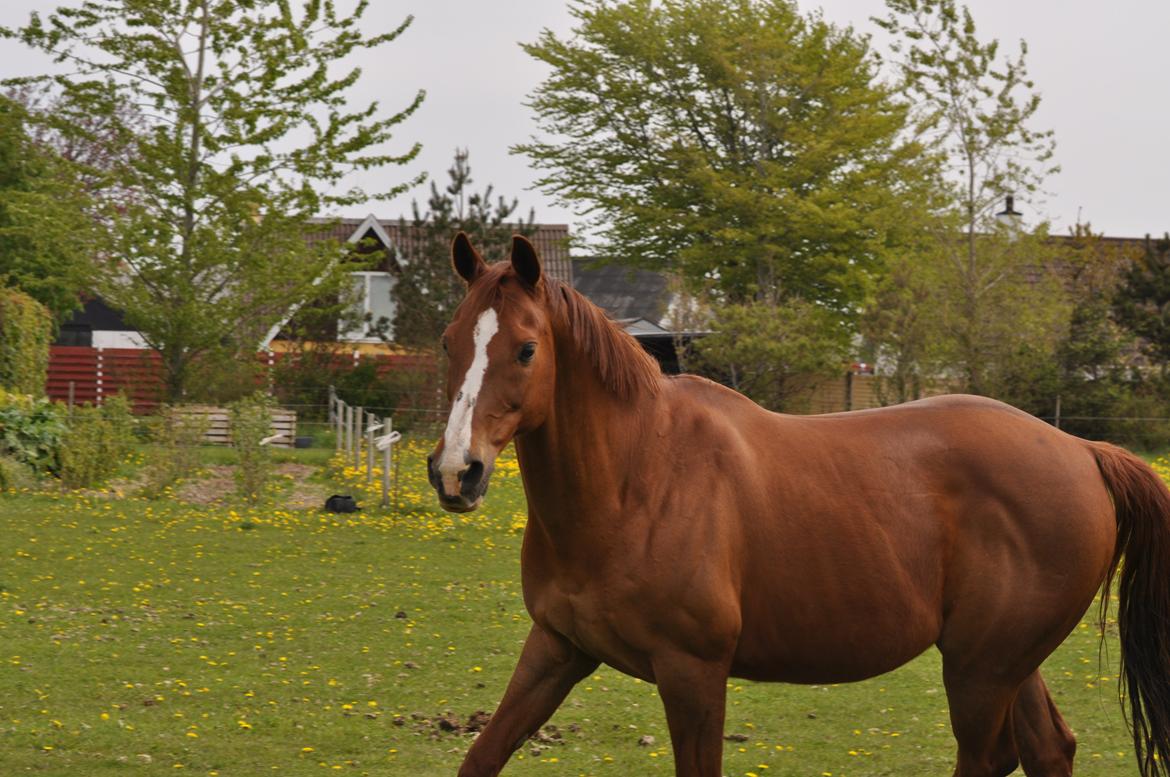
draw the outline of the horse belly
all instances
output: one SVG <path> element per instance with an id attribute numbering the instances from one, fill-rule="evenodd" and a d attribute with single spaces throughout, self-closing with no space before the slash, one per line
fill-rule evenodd
<path id="1" fill-rule="evenodd" d="M 751 585 L 745 584 L 740 595 L 742 624 L 732 672 L 745 678 L 803 683 L 845 682 L 863 679 L 887 672 L 915 658 L 938 640 L 943 624 L 941 549 L 923 522 L 915 551 L 883 541 L 875 534 L 858 543 L 838 543 L 831 548 L 814 539 L 805 548 L 791 548 L 778 563 L 756 564 Z"/>
<path id="2" fill-rule="evenodd" d="M 858 681 L 891 671 L 917 657 L 934 643 L 938 635 L 938 619 L 916 617 L 913 623 L 876 625 L 872 613 L 846 613 L 840 619 L 806 619 L 799 621 L 778 621 L 765 625 L 745 625 L 733 661 L 731 675 L 751 680 L 822 684 Z"/>

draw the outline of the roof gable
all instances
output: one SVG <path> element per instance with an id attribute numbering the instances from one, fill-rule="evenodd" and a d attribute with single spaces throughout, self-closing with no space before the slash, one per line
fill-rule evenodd
<path id="1" fill-rule="evenodd" d="M 412 254 L 424 238 L 422 229 L 405 220 L 380 219 L 371 214 L 363 219 L 353 218 L 315 219 L 311 222 L 322 225 L 322 230 L 310 235 L 310 240 L 334 240 L 345 243 L 356 243 L 372 230 L 375 236 L 402 265 L 409 265 Z M 537 250 L 545 272 L 551 277 L 573 286 L 573 266 L 569 254 L 569 227 L 564 224 L 535 224 L 528 237 Z M 518 231 L 519 225 L 503 225 L 513 227 Z"/>

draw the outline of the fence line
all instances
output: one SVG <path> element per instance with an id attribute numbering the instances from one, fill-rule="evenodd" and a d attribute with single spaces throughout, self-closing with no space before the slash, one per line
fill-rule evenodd
<path id="1" fill-rule="evenodd" d="M 352 406 L 338 397 L 334 388 L 330 385 L 327 418 L 335 436 L 335 449 L 347 463 L 352 462 L 354 469 L 360 472 L 364 458 L 367 484 L 373 483 L 376 453 L 381 453 L 381 506 L 385 508 L 391 505 L 391 495 L 395 510 L 399 508 L 398 461 L 394 444 L 401 440 L 401 433 L 393 430 L 393 418 L 389 415 L 380 417 L 360 406 Z M 391 480 L 392 465 L 394 476 Z"/>
<path id="2" fill-rule="evenodd" d="M 126 393 L 136 413 L 151 413 L 159 407 L 163 399 L 164 373 L 162 359 L 157 351 L 147 349 L 52 345 L 46 383 L 46 395 L 55 401 L 100 404 L 105 398 L 120 392 Z M 414 369 L 434 364 L 428 357 L 416 354 L 365 353 L 358 349 L 338 349 L 325 354 L 286 352 L 266 350 L 255 353 L 256 364 L 262 369 L 255 386 L 271 390 L 274 371 L 287 364 L 305 363 L 306 367 L 321 365 L 347 370 L 366 363 L 374 363 L 379 378 L 399 369 Z M 308 389 L 325 393 L 325 389 Z"/>

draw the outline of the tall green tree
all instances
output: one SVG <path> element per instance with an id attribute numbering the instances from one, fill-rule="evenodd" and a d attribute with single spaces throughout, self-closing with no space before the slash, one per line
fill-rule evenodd
<path id="1" fill-rule="evenodd" d="M 975 393 L 995 394 L 1004 392 L 1003 378 L 1020 364 L 1008 364 L 1014 358 L 1025 360 L 1050 357 L 1068 306 L 1057 283 L 1044 271 L 1043 232 L 1026 240 L 1016 228 L 1003 229 L 994 216 L 1007 194 L 1028 195 L 1038 191 L 1047 175 L 1058 170 L 1052 163 L 1055 147 L 1052 132 L 1032 127 L 1041 99 L 1027 73 L 1025 42 L 1014 56 L 1001 57 L 998 41 L 981 41 L 969 10 L 952 0 L 887 0 L 888 17 L 874 20 L 892 36 L 893 61 L 900 75 L 901 89 L 911 98 L 918 137 L 942 158 L 949 202 L 936 225 L 934 248 L 919 254 L 936 281 L 931 303 L 941 314 L 947 361 L 957 369 L 963 389 Z"/>
<path id="2" fill-rule="evenodd" d="M 76 173 L 76 168 L 49 148 L 37 143 L 29 132 L 24 106 L 16 100 L 0 96 L 0 284 L 20 289 L 46 307 L 58 323 L 80 305 L 80 291 L 87 287 L 88 270 L 92 263 L 87 253 L 95 250 L 94 224 L 87 217 L 90 203 Z"/>
<path id="3" fill-rule="evenodd" d="M 411 247 L 408 255 L 399 256 L 403 270 L 393 291 L 397 304 L 392 330 L 386 334 L 396 343 L 415 348 L 435 349 L 454 311 L 464 296 L 465 284 L 451 271 L 451 246 L 454 236 L 460 231 L 467 233 L 478 250 L 489 263 L 509 256 L 512 235 L 516 234 L 531 235 L 535 226 L 534 211 L 530 209 L 527 218 L 517 217 L 518 199 L 508 200 L 495 194 L 490 184 L 481 192 L 473 192 L 468 150 L 456 149 L 452 167 L 448 169 L 448 183 L 441 189 L 432 179 L 426 211 L 416 201 L 412 202 L 412 220 L 401 220 L 402 231 Z"/>
<path id="4" fill-rule="evenodd" d="M 882 404 L 896 404 L 921 398 L 929 384 L 939 376 L 936 348 L 937 323 L 931 315 L 932 289 L 920 266 L 919 257 L 898 257 L 891 261 L 887 273 L 882 277 L 861 318 L 860 331 L 872 353 L 871 359 L 879 363 L 877 394 Z"/>
<path id="5" fill-rule="evenodd" d="M 546 30 L 524 50 L 550 68 L 550 74 L 529 98 L 541 133 L 513 150 L 528 155 L 541 174 L 538 186 L 585 216 L 586 231 L 595 232 L 598 255 L 652 269 L 681 273 L 696 289 L 709 286 L 726 303 L 807 299 L 851 317 L 866 294 L 890 246 L 899 243 L 900 214 L 920 201 L 926 176 L 920 145 L 904 140 L 908 109 L 876 77 L 875 58 L 865 37 L 800 12 L 791 0 L 581 0 L 570 8 L 577 25 L 568 38 Z"/>
<path id="6" fill-rule="evenodd" d="M 41 117 L 66 137 L 92 126 L 70 112 L 101 115 L 103 130 L 116 145 L 132 147 L 134 153 L 112 161 L 107 172 L 112 187 L 136 194 L 112 214 L 96 289 L 162 354 L 170 398 L 186 395 L 194 361 L 214 349 L 240 354 L 253 351 L 266 331 L 285 316 L 292 304 L 335 290 L 345 279 L 338 248 L 307 244 L 308 219 L 335 208 L 396 195 L 407 183 L 376 192 L 341 188 L 348 173 L 403 164 L 417 155 L 418 145 L 399 155 L 384 150 L 394 128 L 419 107 L 422 91 L 406 108 L 386 116 L 377 102 L 353 106 L 349 92 L 362 73 L 343 62 L 349 53 L 390 43 L 408 27 L 410 18 L 388 32 L 367 36 L 362 18 L 368 3 L 362 0 L 349 15 L 338 11 L 333 0 L 306 0 L 298 4 L 257 0 L 88 0 L 81 5 L 61 8 L 44 17 L 34 13 L 25 27 L 0 31 L 68 65 L 69 75 L 41 77 L 67 97 L 68 110 Z M 118 107 L 128 102 L 139 108 L 142 124 L 123 121 Z"/>

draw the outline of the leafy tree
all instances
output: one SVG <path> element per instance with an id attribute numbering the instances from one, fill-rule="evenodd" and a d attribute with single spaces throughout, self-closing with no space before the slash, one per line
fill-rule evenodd
<path id="1" fill-rule="evenodd" d="M 121 184 L 111 173 L 132 163 L 135 152 L 134 144 L 125 144 L 123 135 L 129 130 L 143 131 L 147 126 L 141 111 L 134 102 L 120 101 L 110 106 L 114 113 L 114 118 L 71 105 L 69 93 L 46 91 L 41 83 L 22 83 L 9 90 L 10 99 L 22 106 L 26 113 L 42 117 L 67 115 L 71 124 L 67 132 L 55 127 L 53 122 L 39 121 L 27 122 L 26 129 L 30 138 L 40 149 L 53 155 L 66 164 L 71 179 L 88 199 L 81 204 L 89 219 L 101 222 L 138 197 L 137 192 Z M 92 265 L 95 256 L 78 251 L 88 265 Z"/>
<path id="2" fill-rule="evenodd" d="M 723 379 L 726 383 L 768 409 L 779 411 L 806 410 L 800 401 L 815 384 L 828 377 L 841 376 L 851 349 L 850 331 L 834 311 L 795 298 L 783 306 L 760 303 L 722 306 L 716 310 L 711 323 L 714 333 L 698 340 L 694 347 L 699 365 Z"/>
<path id="3" fill-rule="evenodd" d="M 426 349 L 435 349 L 455 309 L 464 296 L 465 284 L 451 271 L 451 242 L 459 230 L 467 233 L 487 262 L 501 260 L 509 256 L 512 234 L 532 235 L 535 223 L 534 212 L 530 210 L 527 219 L 513 219 L 519 204 L 515 197 L 509 202 L 502 196 L 493 197 L 493 186 L 489 186 L 481 192 L 471 192 L 472 177 L 468 151 L 456 149 L 453 165 L 448 171 L 449 183 L 441 190 L 433 180 L 426 212 L 422 211 L 417 201 L 412 202 L 412 221 L 401 220 L 401 231 L 410 246 L 409 255 L 400 255 L 399 260 L 404 267 L 393 292 L 397 303 L 392 333 L 385 334 L 399 344 Z"/>
<path id="4" fill-rule="evenodd" d="M 541 174 L 539 186 L 586 217 L 586 229 L 596 232 L 599 255 L 650 269 L 681 273 L 695 290 L 709 283 L 723 301 L 739 304 L 802 297 L 852 317 L 889 247 L 900 241 L 899 215 L 923 198 L 929 176 L 919 144 L 902 140 L 908 111 L 876 78 L 875 59 L 864 37 L 800 13 L 792 0 L 582 0 L 570 9 L 578 24 L 570 38 L 546 30 L 524 50 L 552 70 L 530 98 L 542 134 L 513 149 L 528 155 Z"/>
<path id="5" fill-rule="evenodd" d="M 904 90 L 914 103 L 917 132 L 945 161 L 950 203 L 936 227 L 935 249 L 922 255 L 925 262 L 933 263 L 936 282 L 932 303 L 943 314 L 944 349 L 965 390 L 975 393 L 1003 393 L 1007 374 L 1032 359 L 1049 357 L 1066 307 L 1060 288 L 1044 271 L 1043 234 L 1020 240 L 997 225 L 993 213 L 1007 193 L 1026 194 L 1038 191 L 1046 175 L 1058 169 L 1052 166 L 1054 143 L 1051 131 L 1033 130 L 1031 124 L 1041 100 L 1026 70 L 1026 45 L 1022 41 L 1016 57 L 1000 58 L 998 41 L 980 42 L 970 11 L 951 0 L 887 0 L 888 17 L 874 20 L 893 36 L 892 48 Z"/>
<path id="6" fill-rule="evenodd" d="M 1118 321 L 1142 339 L 1143 351 L 1159 366 L 1161 376 L 1165 379 L 1170 362 L 1170 233 L 1154 241 L 1147 236 L 1144 253 L 1130 264 L 1123 273 L 1114 308 Z"/>
<path id="7" fill-rule="evenodd" d="M 86 279 L 90 261 L 85 252 L 93 249 L 94 226 L 86 217 L 88 201 L 70 164 L 34 140 L 28 131 L 26 112 L 20 102 L 0 96 L 0 282 L 23 291 L 47 307 L 57 322 L 80 306 L 79 292 L 87 286 Z"/>
<path id="8" fill-rule="evenodd" d="M 34 13 L 25 27 L 0 31 L 69 65 L 69 75 L 40 77 L 63 93 L 66 110 L 39 117 L 64 137 L 86 136 L 94 126 L 79 114 L 98 114 L 105 138 L 134 151 L 123 158 L 111 158 L 107 176 L 115 190 L 136 193 L 112 214 L 96 288 L 162 355 L 169 398 L 186 394 L 194 361 L 216 347 L 241 354 L 254 350 L 265 332 L 297 302 L 335 290 L 346 278 L 337 247 L 305 241 L 309 218 L 333 208 L 395 195 L 407 185 L 376 193 L 337 188 L 349 172 L 405 163 L 416 155 L 418 146 L 399 156 L 382 150 L 393 129 L 419 106 L 422 92 L 400 112 L 383 117 L 377 103 L 349 108 L 348 90 L 360 76 L 359 69 L 337 69 L 348 53 L 392 42 L 411 23 L 409 17 L 397 29 L 367 37 L 360 21 L 368 3 L 360 1 L 350 15 L 338 13 L 332 0 L 304 0 L 296 11 L 291 3 L 256 0 L 89 0 L 80 6 L 59 8 L 44 18 Z M 127 121 L 120 105 L 137 105 L 143 123 Z"/>
<path id="9" fill-rule="evenodd" d="M 861 319 L 860 330 L 873 352 L 871 359 L 879 363 L 877 390 L 879 400 L 884 404 L 895 404 L 921 398 L 927 385 L 936 374 L 939 366 L 935 358 L 936 327 L 929 310 L 932 296 L 930 286 L 914 261 L 897 258 L 890 262 L 889 270 L 881 280 Z"/>
<path id="10" fill-rule="evenodd" d="M 930 314 L 937 328 L 936 350 L 941 363 L 948 366 L 958 387 L 966 392 L 990 395 L 1028 409 L 1035 404 L 1041 377 L 1037 370 L 1048 370 L 1043 378 L 1051 383 L 1057 348 L 1066 339 L 1072 307 L 1044 230 L 1034 234 L 1022 234 L 1013 240 L 997 233 L 979 237 L 975 272 L 968 263 L 955 260 L 963 254 L 953 251 L 953 242 L 942 241 L 940 252 L 925 271 L 931 290 Z M 1051 389 L 1043 390 L 1045 412 L 1050 408 Z"/>

